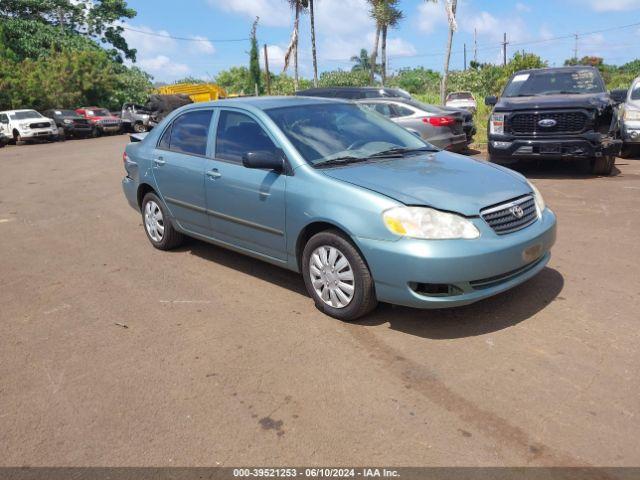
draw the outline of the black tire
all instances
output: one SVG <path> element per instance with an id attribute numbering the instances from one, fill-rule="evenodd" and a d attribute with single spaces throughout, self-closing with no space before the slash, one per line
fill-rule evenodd
<path id="1" fill-rule="evenodd" d="M 324 313 L 334 318 L 344 321 L 353 321 L 365 315 L 375 309 L 377 302 L 374 285 L 369 269 L 360 253 L 346 236 L 337 230 L 328 230 L 316 234 L 309 239 L 304 248 L 302 256 L 302 274 L 308 293 L 313 299 L 317 308 Z M 336 308 L 324 302 L 317 293 L 312 283 L 310 269 L 311 256 L 316 249 L 323 246 L 334 247 L 343 255 L 349 263 L 353 272 L 353 296 L 348 304 L 341 308 Z"/>
<path id="2" fill-rule="evenodd" d="M 154 247 L 160 250 L 169 250 L 177 247 L 183 242 L 184 238 L 183 234 L 177 231 L 173 226 L 163 203 L 155 194 L 150 192 L 143 197 L 141 212 L 142 216 L 143 228 L 149 240 Z M 162 214 L 163 222 L 164 232 L 160 241 L 152 237 L 146 225 L 145 213 L 147 205 L 152 200 L 159 208 Z"/>
<path id="3" fill-rule="evenodd" d="M 16 130 L 14 130 L 13 135 L 15 145 L 23 145 L 26 143 L 22 138 L 18 131 Z"/>
<path id="4" fill-rule="evenodd" d="M 621 152 L 620 157 L 626 159 L 631 159 L 636 158 L 640 156 L 640 147 L 637 145 L 624 145 Z"/>
<path id="5" fill-rule="evenodd" d="M 133 127 L 133 131 L 136 133 L 144 133 L 148 131 L 147 127 L 143 124 L 139 122 L 137 123 L 135 123 Z"/>
<path id="6" fill-rule="evenodd" d="M 613 167 L 615 163 L 615 157 L 612 155 L 603 155 L 603 156 L 592 159 L 591 164 L 591 174 L 598 175 L 607 176 L 611 174 Z"/>

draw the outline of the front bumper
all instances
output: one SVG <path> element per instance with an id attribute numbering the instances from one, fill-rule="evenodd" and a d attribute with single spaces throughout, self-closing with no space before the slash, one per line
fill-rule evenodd
<path id="1" fill-rule="evenodd" d="M 621 132 L 624 143 L 640 143 L 640 121 L 625 121 L 622 126 Z"/>
<path id="2" fill-rule="evenodd" d="M 551 248 L 556 239 L 556 218 L 551 210 L 546 209 L 541 218 L 533 224 L 517 232 L 499 236 L 480 218 L 472 219 L 482 235 L 476 240 L 423 240 L 404 238 L 394 241 L 375 240 L 360 238 L 355 239 L 368 264 L 375 282 L 376 294 L 380 301 L 417 308 L 444 308 L 469 304 L 505 291 L 535 276 L 549 261 Z M 449 292 L 432 292 L 433 285 L 449 286 Z"/>
<path id="3" fill-rule="evenodd" d="M 541 159 L 550 159 L 555 160 L 593 158 L 608 155 L 619 155 L 622 145 L 622 141 L 596 133 L 592 133 L 579 136 L 565 137 L 530 137 L 489 134 L 488 151 L 492 160 L 507 163 L 520 160 Z"/>
<path id="4" fill-rule="evenodd" d="M 48 128 L 28 129 L 20 129 L 18 130 L 22 139 L 25 140 L 29 140 L 39 138 L 58 137 L 58 127 L 46 127 Z"/>

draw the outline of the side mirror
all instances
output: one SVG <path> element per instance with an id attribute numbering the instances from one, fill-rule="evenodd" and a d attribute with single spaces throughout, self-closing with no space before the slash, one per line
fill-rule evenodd
<path id="1" fill-rule="evenodd" d="M 618 104 L 623 103 L 626 101 L 628 90 L 624 89 L 616 89 L 610 91 L 610 97 L 613 101 L 614 102 Z"/>
<path id="2" fill-rule="evenodd" d="M 242 157 L 243 164 L 246 168 L 257 169 L 263 169 L 272 170 L 278 172 L 282 172 L 284 168 L 284 161 L 281 155 L 278 154 L 271 151 L 254 151 L 252 152 L 248 152 Z"/>
<path id="3" fill-rule="evenodd" d="M 494 106 L 497 104 L 498 98 L 495 96 L 486 96 L 485 99 L 485 105 L 490 106 Z"/>

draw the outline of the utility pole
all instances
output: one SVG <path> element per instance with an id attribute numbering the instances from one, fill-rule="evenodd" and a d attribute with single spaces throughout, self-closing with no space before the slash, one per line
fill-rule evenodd
<path id="1" fill-rule="evenodd" d="M 507 62 L 507 43 L 508 45 L 507 39 L 507 35 L 505 31 L 503 38 L 504 39 L 502 44 L 503 46 L 503 66 L 506 66 Z"/>
<path id="2" fill-rule="evenodd" d="M 266 86 L 267 94 L 271 96 L 270 83 L 270 76 L 268 58 L 268 51 L 267 46 L 268 45 L 264 44 L 264 58 L 265 66 L 266 82 Z"/>
<path id="3" fill-rule="evenodd" d="M 464 69 L 466 72 L 467 68 L 467 54 L 466 43 L 464 43 Z"/>
<path id="4" fill-rule="evenodd" d="M 474 62 L 476 63 L 478 62 L 477 53 L 478 48 L 477 45 L 477 30 L 478 29 L 474 28 Z"/>
<path id="5" fill-rule="evenodd" d="M 577 61 L 578 57 L 578 40 L 579 36 L 577 33 L 575 34 L 574 35 L 575 40 L 574 45 L 574 54 L 573 56 L 576 61 Z"/>

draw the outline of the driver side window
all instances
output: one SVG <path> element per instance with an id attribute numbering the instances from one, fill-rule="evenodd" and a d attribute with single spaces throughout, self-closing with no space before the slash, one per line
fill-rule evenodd
<path id="1" fill-rule="evenodd" d="M 266 151 L 277 154 L 277 148 L 265 131 L 255 120 L 248 115 L 228 110 L 222 110 L 218 124 L 215 149 L 215 158 L 241 163 L 244 155 L 249 152 Z"/>

